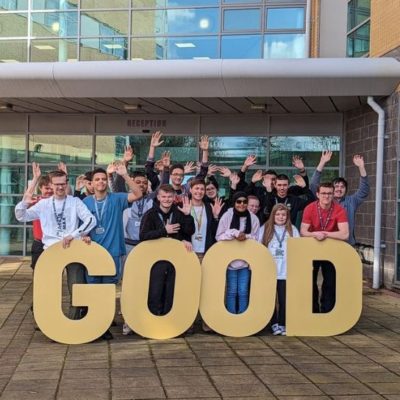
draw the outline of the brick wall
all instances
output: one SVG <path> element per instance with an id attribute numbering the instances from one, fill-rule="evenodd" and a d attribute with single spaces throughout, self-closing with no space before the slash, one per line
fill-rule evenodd
<path id="1" fill-rule="evenodd" d="M 366 104 L 361 108 L 349 111 L 345 115 L 345 175 L 348 179 L 350 194 L 358 187 L 359 177 L 358 169 L 352 164 L 352 156 L 358 153 L 364 156 L 367 172 L 370 178 L 371 190 L 369 198 L 358 210 L 356 221 L 356 238 L 359 243 L 373 245 L 374 232 L 376 161 L 377 137 L 377 114 Z M 400 94 L 396 93 L 378 103 L 384 108 L 386 116 L 385 127 L 385 132 L 388 137 L 385 141 L 384 152 L 384 168 L 382 204 L 382 239 L 387 248 L 383 251 L 384 257 L 384 281 L 385 287 L 391 288 L 395 279 L 396 232 L 397 182 L 397 142 L 399 134 L 400 102 Z M 365 278 L 372 278 L 372 266 L 364 266 Z"/>
<path id="2" fill-rule="evenodd" d="M 371 27 L 370 56 L 373 57 L 381 56 L 400 46 L 400 4 L 399 0 L 371 0 Z"/>

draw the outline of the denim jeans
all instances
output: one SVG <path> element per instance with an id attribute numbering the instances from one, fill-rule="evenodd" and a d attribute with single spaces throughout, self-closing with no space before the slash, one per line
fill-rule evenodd
<path id="1" fill-rule="evenodd" d="M 242 313 L 247 309 L 249 301 L 249 294 L 250 278 L 251 274 L 250 269 L 248 267 L 236 270 L 232 269 L 227 269 L 226 306 L 228 311 L 234 314 L 238 314 Z"/>

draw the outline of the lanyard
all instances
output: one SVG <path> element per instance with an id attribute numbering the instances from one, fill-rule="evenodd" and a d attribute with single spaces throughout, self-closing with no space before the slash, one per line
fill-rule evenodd
<path id="1" fill-rule="evenodd" d="M 197 224 L 197 231 L 200 232 L 201 230 L 202 223 L 203 219 L 204 206 L 203 204 L 201 210 L 199 214 L 199 216 L 196 212 L 194 207 L 192 207 L 192 215 L 195 220 Z"/>
<path id="2" fill-rule="evenodd" d="M 55 200 L 53 195 L 52 201 L 53 211 L 57 225 L 59 231 L 62 231 L 66 229 L 66 222 L 64 216 L 65 207 L 67 198 L 65 197 L 62 207 L 61 212 L 59 213 L 57 213 L 55 205 Z"/>
<path id="3" fill-rule="evenodd" d="M 165 227 L 167 224 L 171 224 L 172 218 L 172 212 L 170 215 L 165 222 L 161 213 L 158 213 L 159 217 L 164 225 Z"/>
<path id="4" fill-rule="evenodd" d="M 286 234 L 286 227 L 283 232 L 281 237 L 280 238 L 276 230 L 274 228 L 274 235 L 276 238 L 279 244 L 279 248 L 282 248 L 282 244 L 284 241 Z"/>
<path id="5" fill-rule="evenodd" d="M 144 196 L 141 200 L 136 202 L 137 208 L 137 214 L 139 219 L 141 219 L 143 215 L 143 211 L 145 203 L 145 199 Z M 133 212 L 133 207 L 132 209 L 132 214 Z"/>
<path id="6" fill-rule="evenodd" d="M 108 198 L 108 195 L 106 195 L 104 202 L 98 202 L 93 194 L 95 209 L 96 215 L 98 223 L 98 226 L 101 227 L 102 225 L 102 221 L 106 206 Z M 102 204 L 102 206 L 100 214 L 99 213 L 98 204 Z"/>
<path id="7" fill-rule="evenodd" d="M 320 222 L 321 231 L 325 231 L 328 225 L 332 215 L 333 209 L 333 203 L 332 203 L 328 212 L 327 218 L 324 224 L 323 221 L 321 209 L 321 208 L 318 202 L 317 207 L 317 209 Z"/>
<path id="8" fill-rule="evenodd" d="M 278 198 L 276 197 L 274 197 L 275 201 L 275 204 L 283 204 L 278 202 Z M 284 203 L 283 203 L 286 207 L 288 200 L 288 199 L 286 196 Z"/>

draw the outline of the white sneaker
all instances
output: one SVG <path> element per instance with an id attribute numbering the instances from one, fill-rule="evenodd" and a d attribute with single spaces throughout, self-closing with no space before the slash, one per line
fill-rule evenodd
<path id="1" fill-rule="evenodd" d="M 280 331 L 281 329 L 281 334 L 282 336 L 286 336 L 286 327 L 284 326 L 279 326 Z"/>
<path id="2" fill-rule="evenodd" d="M 278 324 L 274 324 L 271 326 L 272 332 L 272 334 L 276 336 L 277 335 L 281 335 L 282 331 L 280 326 Z"/>
<path id="3" fill-rule="evenodd" d="M 125 323 L 123 325 L 122 331 L 122 335 L 126 336 L 132 334 L 133 332 L 131 328 Z"/>

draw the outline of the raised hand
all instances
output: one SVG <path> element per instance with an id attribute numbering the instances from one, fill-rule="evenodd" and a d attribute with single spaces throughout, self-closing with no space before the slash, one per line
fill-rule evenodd
<path id="1" fill-rule="evenodd" d="M 261 181 L 263 172 L 262 170 L 257 170 L 253 175 L 251 180 L 252 182 L 253 183 L 257 183 L 255 182 Z"/>
<path id="2" fill-rule="evenodd" d="M 82 190 L 82 189 L 84 186 L 84 182 L 86 178 L 85 175 L 81 175 L 76 178 L 75 187 L 75 189 L 78 191 Z"/>
<path id="3" fill-rule="evenodd" d="M 135 154 L 134 151 L 134 149 L 129 145 L 128 145 L 124 147 L 124 153 L 123 160 L 125 163 L 129 163 L 133 158 Z"/>
<path id="4" fill-rule="evenodd" d="M 184 167 L 184 174 L 189 174 L 196 170 L 196 167 L 193 161 L 189 161 L 191 162 L 187 162 Z"/>
<path id="5" fill-rule="evenodd" d="M 271 175 L 267 174 L 262 178 L 262 185 L 266 188 L 268 192 L 271 192 L 274 188 L 274 183 Z"/>
<path id="6" fill-rule="evenodd" d="M 215 174 L 219 169 L 219 167 L 215 165 L 211 164 L 208 167 L 208 169 L 207 176 L 211 176 Z"/>
<path id="7" fill-rule="evenodd" d="M 295 155 L 292 158 L 292 165 L 296 168 L 302 171 L 303 170 L 305 169 L 303 161 L 301 156 Z"/>
<path id="8" fill-rule="evenodd" d="M 360 168 L 361 167 L 365 167 L 365 165 L 364 161 L 363 156 L 357 154 L 353 156 L 353 161 L 354 165 Z"/>
<path id="9" fill-rule="evenodd" d="M 32 168 L 33 178 L 37 180 L 40 178 L 41 174 L 41 170 L 39 164 L 35 162 L 32 162 Z"/>
<path id="10" fill-rule="evenodd" d="M 326 151 L 322 151 L 321 157 L 320 159 L 320 163 L 324 163 L 322 164 L 324 165 L 330 161 L 333 153 L 331 153 L 333 152 L 328 150 Z"/>
<path id="11" fill-rule="evenodd" d="M 58 165 L 58 170 L 63 171 L 67 176 L 68 174 L 67 167 L 65 163 L 63 162 L 59 162 Z"/>
<path id="12" fill-rule="evenodd" d="M 178 223 L 173 224 L 167 223 L 165 226 L 165 228 L 168 234 L 174 234 L 178 232 L 179 232 L 180 228 L 180 224 Z"/>
<path id="13" fill-rule="evenodd" d="M 214 204 L 212 203 L 210 203 L 213 215 L 215 219 L 217 219 L 220 213 L 223 206 L 223 202 L 221 198 L 217 197 L 215 200 Z"/>
<path id="14" fill-rule="evenodd" d="M 116 173 L 116 163 L 114 162 L 108 165 L 106 170 L 107 174 L 108 175 L 112 175 L 115 171 Z"/>
<path id="15" fill-rule="evenodd" d="M 128 174 L 127 171 L 127 169 L 125 165 L 121 163 L 117 165 L 116 168 L 115 172 L 119 175 L 122 176 L 124 176 Z"/>
<path id="16" fill-rule="evenodd" d="M 159 172 L 163 172 L 164 169 L 163 160 L 159 160 L 155 162 L 154 168 Z"/>
<path id="17" fill-rule="evenodd" d="M 239 185 L 240 179 L 240 178 L 238 174 L 236 173 L 232 173 L 230 177 L 231 187 L 234 190 L 236 190 L 238 183 Z"/>
<path id="18" fill-rule="evenodd" d="M 209 140 L 207 135 L 204 135 L 203 137 L 202 135 L 199 144 L 199 148 L 204 151 L 208 151 L 209 147 Z"/>
<path id="19" fill-rule="evenodd" d="M 169 168 L 171 163 L 171 153 L 168 151 L 164 151 L 162 154 L 161 158 L 162 166 L 166 168 Z"/>
<path id="20" fill-rule="evenodd" d="M 28 188 L 24 194 L 23 197 L 23 202 L 29 206 L 35 203 L 36 201 L 33 197 L 33 191 Z"/>
<path id="21" fill-rule="evenodd" d="M 150 147 L 158 147 L 164 142 L 161 138 L 163 134 L 159 131 L 158 131 L 154 133 L 153 133 L 151 138 Z"/>
<path id="22" fill-rule="evenodd" d="M 187 196 L 184 196 L 182 199 L 182 207 L 178 207 L 178 208 L 183 214 L 188 215 L 191 213 L 191 206 L 192 208 L 191 202 Z"/>
<path id="23" fill-rule="evenodd" d="M 246 168 L 246 170 L 253 165 L 256 164 L 256 155 L 252 154 L 253 155 L 249 155 L 245 160 L 242 166 Z"/>
<path id="24" fill-rule="evenodd" d="M 227 167 L 219 167 L 219 169 L 220 175 L 226 178 L 230 178 L 230 177 L 232 174 L 231 170 Z"/>
<path id="25" fill-rule="evenodd" d="M 296 185 L 300 186 L 302 188 L 306 187 L 306 183 L 304 179 L 301 175 L 294 175 L 294 177 L 293 177 L 295 181 Z"/>

